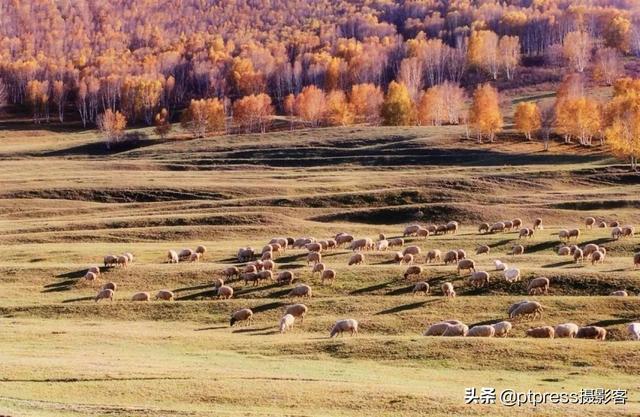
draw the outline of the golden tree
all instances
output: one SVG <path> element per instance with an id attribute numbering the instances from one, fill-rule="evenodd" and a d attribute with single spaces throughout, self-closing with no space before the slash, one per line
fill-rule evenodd
<path id="1" fill-rule="evenodd" d="M 125 116 L 118 111 L 115 112 L 110 109 L 108 109 L 97 118 L 97 125 L 99 130 L 105 138 L 105 142 L 108 150 L 112 146 L 120 143 L 124 136 L 124 129 L 126 128 L 127 120 Z"/>
<path id="2" fill-rule="evenodd" d="M 563 46 L 563 54 L 573 68 L 578 72 L 582 73 L 586 67 L 591 57 L 593 45 L 593 41 L 590 35 L 585 31 L 575 31 L 567 34 L 564 39 Z"/>
<path id="3" fill-rule="evenodd" d="M 274 113 L 274 108 L 271 102 L 271 98 L 266 94 L 261 94 L 246 96 L 234 102 L 233 107 L 233 119 L 234 123 L 238 128 L 247 132 L 253 132 L 257 131 L 265 133 Z"/>
<path id="4" fill-rule="evenodd" d="M 413 120 L 413 104 L 407 87 L 403 84 L 393 81 L 389 85 L 388 91 L 381 109 L 382 118 L 385 125 L 398 126 L 410 125 Z"/>
<path id="5" fill-rule="evenodd" d="M 516 108 L 514 116 L 516 128 L 524 134 L 527 140 L 532 140 L 532 132 L 537 131 L 541 126 L 541 114 L 538 105 L 534 102 L 528 101 L 530 102 L 520 102 Z"/>
<path id="6" fill-rule="evenodd" d="M 340 90 L 332 90 L 327 96 L 327 115 L 326 115 L 328 124 L 334 126 L 345 126 L 353 123 L 354 117 L 344 92 Z"/>
<path id="7" fill-rule="evenodd" d="M 437 86 L 428 89 L 421 94 L 416 106 L 416 120 L 419 125 L 431 125 L 438 126 L 442 124 L 446 117 L 446 111 L 444 99 L 441 89 Z"/>
<path id="8" fill-rule="evenodd" d="M 295 107 L 295 113 L 304 121 L 309 123 L 313 126 L 317 126 L 325 118 L 327 110 L 327 102 L 325 92 L 314 85 L 311 85 L 304 88 L 296 98 Z"/>
<path id="9" fill-rule="evenodd" d="M 365 83 L 363 84 L 357 84 L 352 86 L 349 96 L 349 103 L 356 122 L 363 122 L 375 125 L 380 123 L 380 114 L 383 102 L 384 102 L 384 95 L 381 88 L 371 83 Z"/>
<path id="10" fill-rule="evenodd" d="M 631 169 L 635 171 L 638 169 L 638 159 L 640 156 L 640 97 L 637 93 L 632 91 L 622 96 L 615 97 L 608 110 L 611 112 L 611 125 L 605 129 L 604 135 L 612 153 L 617 156 L 629 160 Z"/>
<path id="11" fill-rule="evenodd" d="M 493 142 L 497 132 L 501 131 L 503 126 L 503 119 L 499 104 L 499 96 L 497 90 L 489 84 L 484 84 L 477 87 L 474 93 L 472 104 L 469 113 L 469 122 L 476 132 L 479 143 L 482 143 L 483 134 L 488 137 L 489 142 Z"/>
<path id="12" fill-rule="evenodd" d="M 226 116 L 223 102 L 216 98 L 192 100 L 182 116 L 181 125 L 186 129 L 191 132 L 194 137 L 199 138 L 205 137 L 207 133 L 224 131 L 226 124 Z"/>

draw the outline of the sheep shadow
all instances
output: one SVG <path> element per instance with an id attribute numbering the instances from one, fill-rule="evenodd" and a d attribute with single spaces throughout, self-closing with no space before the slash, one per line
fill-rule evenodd
<path id="1" fill-rule="evenodd" d="M 203 284 L 195 286 L 175 289 L 173 291 L 174 293 L 179 292 L 189 291 L 205 289 L 213 286 L 213 284 Z"/>
<path id="2" fill-rule="evenodd" d="M 523 242 L 523 246 L 525 246 L 525 252 L 528 253 L 532 253 L 536 252 L 543 251 L 555 248 L 558 244 L 558 242 L 554 241 L 545 241 L 540 243 L 532 245 L 524 245 L 524 243 Z"/>
<path id="3" fill-rule="evenodd" d="M 283 263 L 287 263 L 301 260 L 306 258 L 306 254 L 293 254 L 295 255 L 290 255 L 278 257 L 275 261 L 275 262 L 279 264 Z"/>
<path id="4" fill-rule="evenodd" d="M 215 289 L 210 289 L 212 290 L 203 291 L 191 294 L 185 295 L 180 297 L 176 297 L 176 301 L 195 300 L 203 298 L 213 298 L 217 297 L 217 290 Z"/>
<path id="5" fill-rule="evenodd" d="M 474 326 L 488 325 L 492 325 L 500 322 L 504 320 L 502 319 L 490 319 L 492 320 L 487 320 L 479 322 L 474 323 L 469 325 L 469 328 L 476 327 Z"/>
<path id="6" fill-rule="evenodd" d="M 88 296 L 90 297 L 82 297 L 70 299 L 63 300 L 62 303 L 68 303 L 86 301 L 92 301 L 96 298 L 92 296 Z"/>
<path id="7" fill-rule="evenodd" d="M 412 303 L 406 304 L 394 307 L 387 309 L 374 313 L 374 315 L 382 315 L 391 314 L 411 310 L 425 306 L 425 305 L 435 303 L 441 300 L 435 299 L 430 300 L 423 301 Z"/>
<path id="8" fill-rule="evenodd" d="M 45 289 L 40 292 L 44 293 L 59 292 L 68 291 L 72 289 L 74 285 L 76 285 L 81 278 L 76 279 L 70 279 L 63 281 L 58 282 L 44 285 Z"/>
<path id="9" fill-rule="evenodd" d="M 514 243 L 518 240 L 516 239 L 504 239 L 499 241 L 498 241 L 488 245 L 490 248 L 494 248 L 502 246 L 507 245 L 510 243 Z"/>
<path id="10" fill-rule="evenodd" d="M 288 295 L 292 288 L 287 288 L 287 289 L 276 291 L 274 291 L 268 294 L 267 297 L 268 298 L 279 298 L 284 297 Z"/>
<path id="11" fill-rule="evenodd" d="M 405 295 L 411 293 L 414 287 L 414 285 L 410 285 L 410 286 L 398 288 L 390 291 L 385 294 L 386 295 L 390 296 L 401 295 Z"/>
<path id="12" fill-rule="evenodd" d="M 239 295 L 247 295 L 253 293 L 257 291 L 264 291 L 273 289 L 279 287 L 279 284 L 275 283 L 274 283 L 263 286 L 246 286 L 241 289 L 236 293 L 234 290 L 234 294 Z"/>
<path id="13" fill-rule="evenodd" d="M 349 295 L 357 295 L 364 294 L 375 291 L 387 288 L 390 284 L 394 283 L 394 281 L 389 281 L 387 282 L 370 286 L 354 290 L 349 293 Z"/>
<path id="14" fill-rule="evenodd" d="M 275 335 L 280 333 L 280 331 L 278 330 L 270 330 L 272 331 L 268 331 L 256 333 L 252 333 L 249 335 L 254 336 L 258 336 Z"/>
<path id="15" fill-rule="evenodd" d="M 266 326 L 268 327 L 255 328 L 249 327 L 243 328 L 239 328 L 232 331 L 232 333 L 236 334 L 237 333 L 241 334 L 244 333 L 251 333 L 269 330 L 274 328 L 274 326 Z"/>
<path id="16" fill-rule="evenodd" d="M 562 261 L 554 263 L 543 265 L 542 264 L 542 268 L 554 268 L 558 267 L 567 266 L 573 264 L 574 262 L 573 260 L 570 260 L 566 261 Z"/>
<path id="17" fill-rule="evenodd" d="M 214 330 L 225 329 L 229 326 L 210 326 L 212 327 L 208 327 L 198 328 L 194 329 L 194 331 L 201 331 Z"/>
<path id="18" fill-rule="evenodd" d="M 373 263 L 370 265 L 386 265 L 397 264 L 397 262 L 395 260 L 391 259 L 390 260 L 382 261 L 377 263 Z"/>
<path id="19" fill-rule="evenodd" d="M 55 276 L 56 278 L 60 278 L 75 279 L 81 278 L 85 275 L 88 270 L 89 269 L 80 269 L 82 270 L 73 271 L 56 275 Z M 100 267 L 100 271 L 101 273 L 107 270 L 105 267 Z"/>
<path id="20" fill-rule="evenodd" d="M 603 320 L 588 324 L 588 326 L 597 326 L 604 327 L 617 325 L 630 323 L 637 319 L 638 318 L 634 318 L 628 317 L 629 318 L 613 319 Z"/>
<path id="21" fill-rule="evenodd" d="M 271 302 L 273 303 L 269 303 L 254 307 L 252 310 L 254 314 L 259 313 L 261 313 L 272 310 L 282 307 L 284 307 L 286 304 L 282 302 Z"/>

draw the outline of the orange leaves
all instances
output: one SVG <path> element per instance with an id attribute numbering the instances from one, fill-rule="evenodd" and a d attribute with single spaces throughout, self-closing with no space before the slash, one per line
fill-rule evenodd
<path id="1" fill-rule="evenodd" d="M 496 133 L 502 130 L 503 124 L 503 119 L 499 104 L 499 98 L 497 90 L 489 84 L 485 84 L 476 88 L 474 93 L 472 105 L 470 110 L 469 121 L 472 127 L 475 129 L 479 142 L 482 142 L 483 134 L 487 136 L 490 142 L 493 142 Z"/>
<path id="2" fill-rule="evenodd" d="M 233 107 L 233 121 L 238 129 L 248 132 L 254 132 L 258 131 L 264 133 L 271 121 L 274 111 L 270 97 L 264 93 L 262 94 L 246 96 L 234 102 Z"/>
<path id="3" fill-rule="evenodd" d="M 299 95 L 295 98 L 294 113 L 304 121 L 309 123 L 313 126 L 319 125 L 325 118 L 327 110 L 327 100 L 324 91 L 313 85 L 311 85 L 304 88 Z"/>
<path id="4" fill-rule="evenodd" d="M 520 103 L 517 105 L 514 117 L 515 121 L 515 127 L 524 134 L 528 141 L 532 139 L 532 132 L 533 132 L 541 128 L 541 114 L 537 104 L 534 102 L 529 101 Z"/>
<path id="5" fill-rule="evenodd" d="M 567 34 L 564 39 L 563 46 L 563 54 L 575 71 L 582 73 L 585 69 L 591 57 L 593 46 L 593 41 L 590 35 L 584 31 L 575 31 Z"/>
<path id="6" fill-rule="evenodd" d="M 107 148 L 110 149 L 112 145 L 119 143 L 124 136 L 124 130 L 127 124 L 127 120 L 125 116 L 118 111 L 114 112 L 110 108 L 97 118 L 97 122 L 98 128 L 105 138 Z"/>
<path id="7" fill-rule="evenodd" d="M 194 137 L 199 138 L 205 137 L 208 133 L 224 131 L 225 127 L 225 120 L 226 116 L 223 103 L 215 97 L 209 99 L 191 100 L 187 109 L 183 112 L 181 124 L 183 127 L 192 133 Z"/>
<path id="8" fill-rule="evenodd" d="M 404 84 L 393 81 L 389 84 L 389 88 L 382 107 L 382 112 L 383 124 L 391 126 L 401 126 L 410 125 L 413 120 L 413 105 L 409 91 Z"/>

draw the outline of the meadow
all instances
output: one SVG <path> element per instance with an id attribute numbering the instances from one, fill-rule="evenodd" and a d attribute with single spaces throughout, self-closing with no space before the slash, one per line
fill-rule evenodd
<path id="1" fill-rule="evenodd" d="M 351 416 L 362 415 L 393 416 L 510 415 L 515 411 L 524 416 L 630 416 L 640 414 L 638 342 L 629 341 L 624 325 L 640 319 L 640 274 L 631 259 L 638 250 L 638 238 L 611 240 L 609 228 L 584 229 L 585 216 L 640 225 L 639 176 L 601 152 L 555 143 L 544 153 L 540 142 L 525 142 L 506 133 L 495 145 L 464 139 L 463 127 L 355 127 L 300 130 L 194 139 L 151 139 L 108 153 L 94 131 L 32 130 L 6 122 L 0 131 L 0 414 L 15 416 Z M 461 222 L 459 233 L 407 240 L 423 249 L 464 249 L 493 279 L 488 287 L 474 290 L 450 265 L 428 265 L 423 277 L 435 288 L 429 296 L 412 296 L 413 281 L 402 278 L 405 267 L 392 262 L 392 252 L 367 251 L 365 265 L 348 267 L 349 249 L 328 250 L 323 261 L 339 274 L 334 285 L 322 285 L 307 265 L 305 250 L 290 250 L 276 259 L 278 271 L 288 269 L 315 290 L 306 319 L 283 336 L 276 329 L 291 287 L 266 282 L 256 287 L 232 280 L 233 300 L 215 300 L 212 282 L 226 266 L 234 265 L 237 248 L 250 245 L 258 249 L 275 236 L 328 238 L 343 230 L 358 237 L 401 236 L 405 225 L 441 223 L 451 220 Z M 582 388 L 628 389 L 627 405 L 512 407 L 464 404 L 464 388 L 485 386 L 540 391 L 578 391 Z M 503 339 L 437 338 L 421 336 L 428 324 L 453 317 L 470 325 L 505 320 L 509 304 L 525 298 L 539 300 L 546 308 L 541 320 L 516 322 L 510 337 Z M 559 228 L 581 227 L 580 244 L 596 243 L 608 249 L 604 265 L 578 264 L 556 254 Z M 524 339 L 526 328 L 568 322 L 606 327 L 608 341 Z M 517 233 L 478 234 L 478 224 L 517 217 L 528 227 L 537 216 L 543 218 L 545 227 L 531 238 L 519 240 Z M 104 254 L 130 252 L 137 258 L 129 268 L 104 270 L 96 283 L 81 279 L 88 266 L 101 263 Z M 166 250 L 202 245 L 209 249 L 201 263 L 166 264 Z M 335 319 L 355 318 L 362 324 L 358 337 L 327 338 Z M 508 285 L 492 267 L 495 258 L 522 269 L 524 281 Z M 140 303 L 128 301 L 133 293 L 174 290 L 176 301 Z M 549 296 L 527 296 L 526 281 L 540 275 L 552 279 Z M 229 313 L 247 306 L 255 312 L 253 325 L 229 328 Z M 97 290 L 108 280 L 118 284 L 114 302 L 93 302 Z M 459 297 L 449 301 L 439 293 L 439 283 L 453 281 Z M 525 246 L 524 256 L 507 255 L 517 242 Z M 476 246 L 489 244 L 491 254 L 474 256 Z M 610 297 L 611 291 L 627 289 L 631 297 Z"/>

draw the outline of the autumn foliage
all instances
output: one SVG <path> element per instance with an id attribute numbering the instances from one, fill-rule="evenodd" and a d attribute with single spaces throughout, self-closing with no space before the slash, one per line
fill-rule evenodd
<path id="1" fill-rule="evenodd" d="M 475 90 L 469 116 L 469 122 L 475 131 L 477 136 L 478 142 L 482 143 L 483 137 L 487 136 L 490 143 L 494 141 L 496 133 L 501 132 L 503 125 L 503 119 L 499 103 L 499 96 L 497 90 L 489 84 L 485 84 L 480 86 Z"/>

